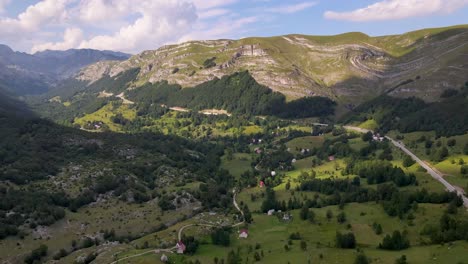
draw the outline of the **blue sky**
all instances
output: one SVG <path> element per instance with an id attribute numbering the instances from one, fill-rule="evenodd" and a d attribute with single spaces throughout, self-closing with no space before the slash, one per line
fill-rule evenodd
<path id="1" fill-rule="evenodd" d="M 301 0 L 280 1 L 276 0 L 113 0 L 0 0 L 0 43 L 6 44 L 19 51 L 32 52 L 49 49 L 89 48 L 115 50 L 136 53 L 149 49 L 155 49 L 162 45 L 190 40 L 229 38 L 233 39 L 251 36 L 270 36 L 297 33 L 313 35 L 330 35 L 353 31 L 358 31 L 373 35 L 384 35 L 401 33 L 422 28 L 437 27 L 468 23 L 468 0 Z"/>

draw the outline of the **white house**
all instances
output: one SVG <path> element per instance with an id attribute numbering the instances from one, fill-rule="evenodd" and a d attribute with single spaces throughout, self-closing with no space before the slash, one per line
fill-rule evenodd
<path id="1" fill-rule="evenodd" d="M 186 249 L 186 248 L 185 244 L 181 241 L 179 241 L 176 245 L 178 255 L 179 254 L 184 254 L 184 253 Z"/>
<path id="2" fill-rule="evenodd" d="M 273 215 L 275 213 L 275 209 L 272 209 L 268 211 L 267 214 L 269 216 Z"/>
<path id="3" fill-rule="evenodd" d="M 243 229 L 240 231 L 239 238 L 248 238 L 248 231 L 247 229 Z"/>
<path id="4" fill-rule="evenodd" d="M 168 257 L 164 254 L 162 255 L 160 260 L 162 261 L 160 262 L 164 262 L 164 263 L 168 261 Z"/>

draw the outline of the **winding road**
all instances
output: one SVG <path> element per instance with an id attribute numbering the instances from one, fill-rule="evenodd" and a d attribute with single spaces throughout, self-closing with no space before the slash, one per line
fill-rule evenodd
<path id="1" fill-rule="evenodd" d="M 387 139 L 392 142 L 393 145 L 400 149 L 408 155 L 422 167 L 435 179 L 445 186 L 446 189 L 451 192 L 455 192 L 462 197 L 465 208 L 468 208 L 468 199 L 465 194 L 460 191 L 447 181 L 442 176 L 423 161 L 407 148 L 406 148 L 404 144 L 393 139 L 388 136 L 386 136 Z M 362 133 L 373 132 L 373 131 L 357 127 L 349 126 L 344 126 L 344 128 Z"/>
<path id="2" fill-rule="evenodd" d="M 173 251 L 177 248 L 175 247 L 171 247 L 173 248 L 161 249 L 154 249 L 147 251 L 134 255 L 128 256 L 120 259 L 113 262 L 111 262 L 111 264 L 115 264 L 121 261 L 127 260 L 128 259 L 137 257 L 152 253 L 166 252 L 167 253 L 174 253 Z M 232 226 L 232 227 L 236 227 L 241 225 L 245 223 L 244 213 L 240 208 L 236 200 L 237 193 L 235 189 L 233 191 L 233 204 L 235 208 L 239 211 L 242 216 L 242 221 L 233 225 Z M 218 225 L 204 224 L 190 224 L 183 226 L 179 229 L 178 234 L 178 241 L 182 241 L 182 235 L 184 230 L 190 227 L 197 226 L 214 227 L 218 227 Z"/>

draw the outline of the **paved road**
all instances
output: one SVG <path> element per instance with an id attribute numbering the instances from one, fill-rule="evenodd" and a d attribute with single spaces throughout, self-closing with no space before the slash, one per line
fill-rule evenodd
<path id="1" fill-rule="evenodd" d="M 397 141 L 387 136 L 385 137 L 397 147 L 407 154 L 421 166 L 435 179 L 445 186 L 446 189 L 451 192 L 455 192 L 462 197 L 463 201 L 465 207 L 468 208 L 468 198 L 464 194 L 443 178 L 443 176 L 441 175 L 419 158 L 412 152 L 404 146 L 404 144 Z M 350 126 L 345 126 L 345 128 L 363 133 L 367 133 L 371 130 Z"/>

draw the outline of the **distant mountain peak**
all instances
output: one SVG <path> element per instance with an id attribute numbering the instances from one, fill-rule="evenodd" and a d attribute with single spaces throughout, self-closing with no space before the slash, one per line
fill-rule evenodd
<path id="1" fill-rule="evenodd" d="M 58 81 L 72 76 L 84 67 L 100 61 L 122 61 L 128 59 L 131 55 L 120 52 L 107 51 L 102 51 L 90 49 L 72 49 L 63 51 L 55 50 L 48 50 L 31 54 L 16 52 L 6 45 L 0 45 L 0 86 L 7 87 L 9 90 L 18 94 L 35 94 L 44 92 L 55 85 Z"/>

